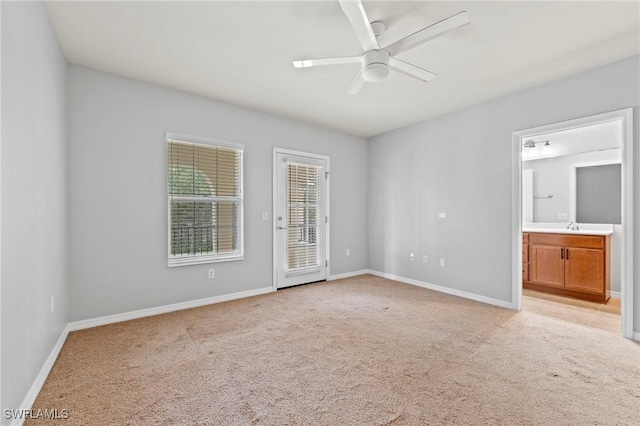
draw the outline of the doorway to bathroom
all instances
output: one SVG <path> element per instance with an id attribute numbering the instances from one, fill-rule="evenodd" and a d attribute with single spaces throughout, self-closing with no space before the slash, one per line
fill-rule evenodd
<path id="1" fill-rule="evenodd" d="M 513 136 L 514 145 L 513 166 L 514 177 L 513 234 L 513 301 L 514 307 L 559 319 L 623 334 L 627 338 L 633 338 L 632 271 L 632 130 L 631 108 L 515 132 Z"/>

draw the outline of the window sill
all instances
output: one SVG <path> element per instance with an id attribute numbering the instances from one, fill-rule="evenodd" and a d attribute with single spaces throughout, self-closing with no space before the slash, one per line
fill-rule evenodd
<path id="1" fill-rule="evenodd" d="M 200 256 L 196 257 L 192 256 L 177 257 L 173 257 L 169 258 L 168 263 L 168 267 L 176 267 L 201 264 L 214 263 L 234 261 L 240 261 L 244 260 L 244 254 L 242 253 L 239 254 L 235 253 L 230 255 L 204 256 Z"/>

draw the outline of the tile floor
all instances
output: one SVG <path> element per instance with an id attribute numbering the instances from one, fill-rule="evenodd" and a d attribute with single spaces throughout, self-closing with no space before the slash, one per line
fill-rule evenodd
<path id="1" fill-rule="evenodd" d="M 523 290 L 522 309 L 528 311 L 579 324 L 617 333 L 621 333 L 620 300 L 611 298 L 607 304 L 596 303 L 528 290 Z"/>

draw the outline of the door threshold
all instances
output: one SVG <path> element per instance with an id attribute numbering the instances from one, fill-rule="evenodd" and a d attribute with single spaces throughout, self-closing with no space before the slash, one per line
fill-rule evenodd
<path id="1" fill-rule="evenodd" d="M 277 291 L 284 290 L 308 285 L 327 281 L 325 278 L 324 280 L 320 280 L 311 282 L 298 284 L 280 288 L 277 289 Z"/>

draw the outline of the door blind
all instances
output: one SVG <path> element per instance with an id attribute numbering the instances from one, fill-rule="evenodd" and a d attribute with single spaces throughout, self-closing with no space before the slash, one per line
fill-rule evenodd
<path id="1" fill-rule="evenodd" d="M 287 213 L 287 252 L 286 256 L 287 262 L 286 267 L 287 271 L 302 269 L 319 268 L 319 243 L 318 239 L 320 234 L 320 198 L 319 183 L 320 167 L 312 165 L 292 163 L 286 163 Z"/>
<path id="2" fill-rule="evenodd" d="M 243 257 L 243 241 L 242 150 L 224 147 L 173 140 L 168 140 L 169 256 L 169 265 L 196 263 L 204 261 L 237 259 Z"/>

